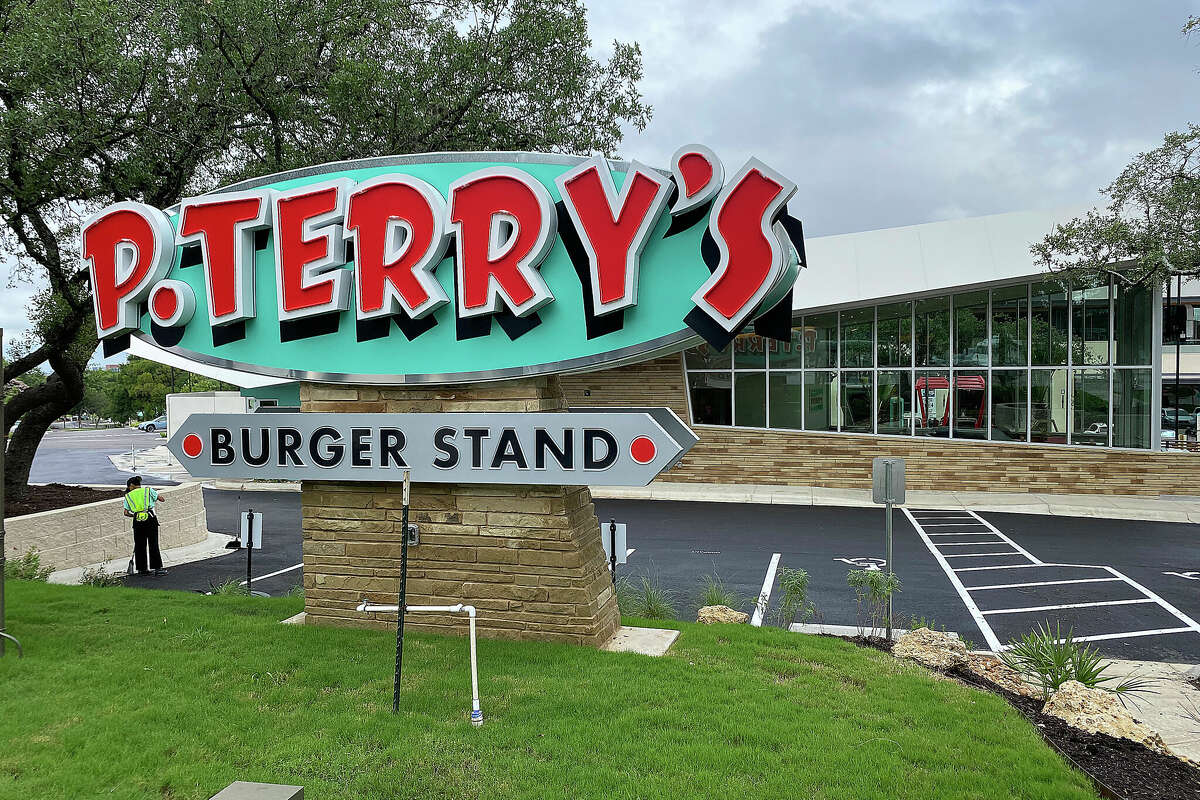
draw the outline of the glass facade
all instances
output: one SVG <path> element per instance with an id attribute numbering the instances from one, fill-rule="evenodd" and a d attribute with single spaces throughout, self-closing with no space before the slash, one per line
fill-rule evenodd
<path id="1" fill-rule="evenodd" d="M 806 315 L 795 320 L 791 342 L 768 341 L 749 334 L 738 336 L 725 354 L 703 344 L 684 353 L 692 421 L 696 424 L 779 429 L 1150 449 L 1152 445 L 1154 403 L 1153 340 L 1155 293 L 1117 283 L 1083 288 L 1052 279 L 990 289 Z"/>

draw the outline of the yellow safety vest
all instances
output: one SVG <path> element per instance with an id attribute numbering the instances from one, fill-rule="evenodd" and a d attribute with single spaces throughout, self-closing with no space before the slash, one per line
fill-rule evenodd
<path id="1" fill-rule="evenodd" d="M 130 491 L 126 496 L 129 504 L 130 510 L 134 515 L 134 521 L 146 521 L 150 518 L 149 505 L 149 489 L 143 487 Z"/>

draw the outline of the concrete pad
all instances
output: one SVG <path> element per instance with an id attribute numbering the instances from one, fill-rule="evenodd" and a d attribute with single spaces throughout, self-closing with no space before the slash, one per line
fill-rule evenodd
<path id="1" fill-rule="evenodd" d="M 280 624 L 291 625 L 305 625 L 306 612 L 303 611 L 281 621 Z"/>
<path id="2" fill-rule="evenodd" d="M 303 787 L 283 785 L 235 781 L 209 800 L 303 800 Z"/>
<path id="3" fill-rule="evenodd" d="M 629 626 L 621 626 L 614 635 L 601 649 L 610 652 L 627 652 L 638 653 L 649 656 L 663 656 L 679 635 L 679 630 L 659 629 Z"/>
<path id="4" fill-rule="evenodd" d="M 872 502 L 870 490 L 862 489 L 848 489 L 824 487 L 812 487 L 813 505 L 824 506 L 846 506 L 859 507 L 876 505 Z"/>
<path id="5" fill-rule="evenodd" d="M 1154 729 L 1173 752 L 1193 760 L 1200 760 L 1200 720 L 1191 719 L 1189 713 L 1200 713 L 1200 692 L 1187 683 L 1190 671 L 1200 674 L 1200 668 L 1190 665 L 1164 662 L 1114 660 L 1105 674 L 1115 676 L 1119 680 L 1132 675 L 1153 680 L 1152 694 L 1137 695 L 1125 701 L 1133 716 Z"/>

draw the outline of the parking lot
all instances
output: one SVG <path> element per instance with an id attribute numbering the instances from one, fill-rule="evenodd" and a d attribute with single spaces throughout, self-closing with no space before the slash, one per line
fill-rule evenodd
<path id="1" fill-rule="evenodd" d="M 960 634 L 978 648 L 997 647 L 1042 623 L 1072 631 L 1112 657 L 1200 663 L 1200 539 L 1196 525 L 1033 515 L 896 509 L 894 513 L 894 567 L 903 584 L 893 603 L 899 628 L 919 617 Z M 617 573 L 639 582 L 644 576 L 671 592 L 678 617 L 695 618 L 705 575 L 718 576 L 751 611 L 774 561 L 765 624 L 782 625 L 792 621 L 779 618 L 778 572 L 802 568 L 810 574 L 810 594 L 818 623 L 856 625 L 862 616 L 845 578 L 849 570 L 883 566 L 884 516 L 882 509 L 633 500 L 596 500 L 596 512 L 602 523 L 612 519 L 627 523 L 629 556 Z M 233 533 L 239 509 L 264 510 L 264 549 L 254 554 L 255 588 L 278 595 L 301 583 L 299 494 L 292 492 L 236 492 L 206 489 L 210 530 Z M 214 559 L 174 568 L 166 578 L 138 578 L 131 585 L 204 591 L 228 579 L 245 579 L 245 555 L 236 551 Z"/>

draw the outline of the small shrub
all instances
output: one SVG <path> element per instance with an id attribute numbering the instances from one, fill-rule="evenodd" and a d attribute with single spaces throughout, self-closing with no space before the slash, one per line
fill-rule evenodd
<path id="1" fill-rule="evenodd" d="M 295 598 L 305 598 L 305 591 L 302 584 L 296 584 L 290 588 L 285 596 Z"/>
<path id="2" fill-rule="evenodd" d="M 103 566 L 99 567 L 84 569 L 79 584 L 96 587 L 107 587 L 123 585 L 125 575 L 116 573 L 110 573 Z"/>
<path id="3" fill-rule="evenodd" d="M 851 570 L 847 576 L 848 585 L 855 590 L 860 631 L 865 628 L 862 624 L 864 616 L 870 621 L 871 635 L 878 636 L 888 625 L 888 601 L 892 594 L 900 591 L 901 585 L 899 578 L 893 573 L 880 570 Z"/>
<path id="4" fill-rule="evenodd" d="M 216 584 L 211 584 L 212 589 L 210 594 L 224 596 L 243 596 L 248 594 L 247 588 L 243 585 L 235 578 L 231 578 Z"/>
<path id="5" fill-rule="evenodd" d="M 646 577 L 642 577 L 640 586 L 635 585 L 629 578 L 622 578 L 617 581 L 616 593 L 619 607 L 622 613 L 650 619 L 672 619 L 675 615 L 675 610 L 672 604 L 674 600 L 673 594 Z"/>
<path id="6" fill-rule="evenodd" d="M 923 627 L 933 631 L 945 632 L 944 626 L 938 626 L 935 619 L 931 618 L 927 619 L 924 615 L 918 616 L 914 615 L 910 615 L 908 626 L 908 630 L 912 631 Z"/>
<path id="7" fill-rule="evenodd" d="M 782 625 L 786 626 L 794 621 L 802 623 L 808 622 L 815 616 L 815 607 L 808 600 L 809 574 L 803 569 L 794 569 L 784 568 L 779 571 L 779 580 L 781 595 L 779 614 Z"/>
<path id="8" fill-rule="evenodd" d="M 14 559 L 6 559 L 4 567 L 4 577 L 8 579 L 46 582 L 53 571 L 51 567 L 41 567 L 39 551 L 35 548 L 30 548 L 24 555 Z"/>
<path id="9" fill-rule="evenodd" d="M 704 586 L 701 592 L 702 606 L 711 606 L 722 605 L 736 610 L 745 604 L 745 600 L 740 598 L 731 590 L 727 588 L 719 575 L 711 575 L 707 574 L 702 577 Z"/>
<path id="10" fill-rule="evenodd" d="M 1047 699 L 1067 681 L 1074 680 L 1090 688 L 1100 688 L 1115 694 L 1124 701 L 1124 696 L 1152 692 L 1153 681 L 1132 675 L 1114 686 L 1104 685 L 1114 680 L 1115 676 L 1104 677 L 1103 673 L 1111 666 L 1111 662 L 1104 662 L 1099 651 L 1074 641 L 1072 628 L 1063 634 L 1059 622 L 1053 634 L 1046 623 L 1039 623 L 1035 630 L 1013 641 L 999 654 L 1005 665 L 1028 678 L 1042 690 L 1043 699 Z"/>

